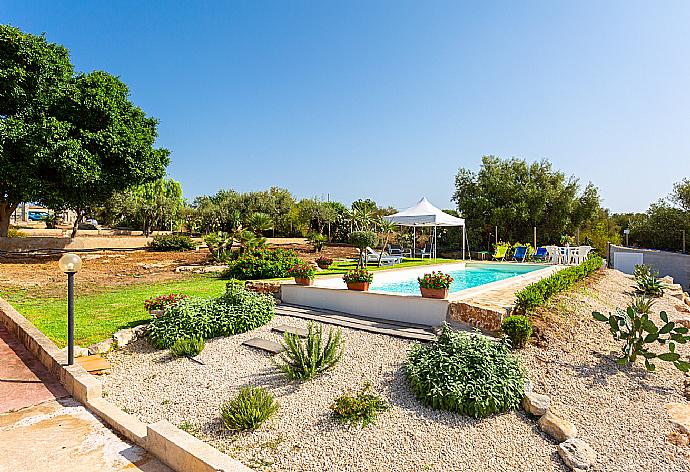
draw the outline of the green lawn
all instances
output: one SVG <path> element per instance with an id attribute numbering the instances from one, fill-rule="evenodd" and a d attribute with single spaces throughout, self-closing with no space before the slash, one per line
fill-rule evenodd
<path id="1" fill-rule="evenodd" d="M 147 284 L 136 284 L 80 295 L 78 283 L 75 304 L 75 343 L 84 347 L 108 338 L 117 330 L 134 326 L 147 322 L 150 318 L 143 306 L 145 299 L 155 296 L 178 292 L 193 296 L 217 296 L 223 293 L 227 281 L 209 275 L 195 275 L 180 280 Z M 31 290 L 0 291 L 0 296 L 8 301 L 23 315 L 60 347 L 65 347 L 67 339 L 67 309 L 65 297 L 32 296 Z M 405 259 L 402 263 L 392 266 L 377 267 L 376 264 L 369 264 L 369 270 L 374 271 L 408 267 L 429 266 L 435 264 L 457 261 L 447 259 Z M 342 274 L 356 266 L 355 262 L 336 262 L 327 270 L 319 272 L 319 276 Z"/>
<path id="2" fill-rule="evenodd" d="M 148 321 L 150 316 L 143 308 L 143 301 L 153 296 L 177 292 L 199 296 L 217 296 L 223 293 L 227 281 L 207 276 L 194 276 L 183 280 L 146 284 L 131 285 L 104 292 L 79 296 L 76 286 L 77 295 L 75 301 L 75 343 L 84 347 L 108 338 L 117 330 L 135 326 Z M 60 347 L 66 346 L 67 336 L 67 307 L 66 298 L 32 298 L 28 289 L 23 291 L 2 292 L 0 295 L 13 305 L 17 310 Z"/>

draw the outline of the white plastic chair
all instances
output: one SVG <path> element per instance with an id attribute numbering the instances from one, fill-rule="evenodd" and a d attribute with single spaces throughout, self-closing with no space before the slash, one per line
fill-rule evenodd
<path id="1" fill-rule="evenodd" d="M 578 251 L 576 263 L 579 264 L 587 260 L 588 255 L 592 248 L 591 246 L 579 246 Z"/>

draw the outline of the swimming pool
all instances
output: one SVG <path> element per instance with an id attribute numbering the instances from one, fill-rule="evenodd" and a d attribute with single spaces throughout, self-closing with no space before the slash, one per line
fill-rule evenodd
<path id="1" fill-rule="evenodd" d="M 466 268 L 447 272 L 452 276 L 454 280 L 449 290 L 452 293 L 521 275 L 544 268 L 544 265 L 511 265 L 490 265 L 472 266 L 468 264 Z M 376 276 L 369 290 L 397 294 L 416 295 L 420 295 L 419 285 L 416 276 L 399 280 L 386 280 L 378 282 Z"/>

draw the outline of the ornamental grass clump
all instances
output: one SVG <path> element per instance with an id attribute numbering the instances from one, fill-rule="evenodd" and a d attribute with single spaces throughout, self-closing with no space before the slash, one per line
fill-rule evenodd
<path id="1" fill-rule="evenodd" d="M 225 428 L 231 431 L 250 431 L 258 429 L 263 423 L 274 415 L 278 411 L 279 406 L 272 394 L 261 387 L 254 387 L 248 386 L 242 388 L 237 396 L 233 399 L 225 403 L 221 407 L 221 415 L 223 424 Z"/>
<path id="2" fill-rule="evenodd" d="M 350 424 L 355 425 L 360 424 L 364 428 L 373 422 L 378 414 L 388 409 L 389 405 L 384 399 L 371 393 L 371 385 L 368 381 L 361 390 L 353 395 L 348 393 L 338 397 L 330 407 L 335 417 L 343 424 Z"/>
<path id="3" fill-rule="evenodd" d="M 284 349 L 278 357 L 276 365 L 290 380 L 307 380 L 331 369 L 339 362 L 344 352 L 344 344 L 341 330 L 329 329 L 327 338 L 324 337 L 322 325 L 316 326 L 310 322 L 306 339 L 302 340 L 297 334 L 285 332 L 282 345 Z"/>
<path id="4" fill-rule="evenodd" d="M 422 276 L 424 277 L 418 277 L 418 281 L 420 288 L 435 289 L 442 290 L 449 289 L 454 279 L 451 275 L 438 271 L 439 272 L 433 271 L 431 273 L 427 273 Z"/>
<path id="5" fill-rule="evenodd" d="M 184 338 L 178 338 L 170 348 L 170 353 L 173 358 L 186 357 L 194 357 L 201 353 L 205 346 L 205 343 L 203 339 L 199 337 L 188 337 Z"/>
<path id="6" fill-rule="evenodd" d="M 523 348 L 527 345 L 532 334 L 533 326 L 531 322 L 527 316 L 513 315 L 505 318 L 501 325 L 502 332 L 507 336 L 510 341 L 511 347 L 518 349 Z"/>
<path id="7" fill-rule="evenodd" d="M 517 408 L 520 403 L 524 391 L 525 373 L 518 358 L 513 355 L 505 343 L 491 340 L 477 333 L 473 334 L 453 331 L 448 325 L 444 323 L 436 340 L 427 344 L 415 344 L 409 352 L 405 370 L 406 377 L 415 396 L 424 404 L 437 409 L 441 409 L 479 418 Z"/>

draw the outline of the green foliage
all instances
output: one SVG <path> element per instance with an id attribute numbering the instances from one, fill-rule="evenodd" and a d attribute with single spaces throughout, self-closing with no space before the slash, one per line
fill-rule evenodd
<path id="1" fill-rule="evenodd" d="M 343 424 L 347 423 L 355 425 L 360 424 L 365 427 L 372 423 L 377 415 L 389 408 L 388 403 L 383 399 L 371 393 L 371 384 L 367 382 L 361 390 L 353 395 L 348 393 L 338 397 L 330 407 L 335 417 Z"/>
<path id="2" fill-rule="evenodd" d="M 69 208 L 83 210 L 105 202 L 113 192 L 161 178 L 169 161 L 169 151 L 155 148 L 157 120 L 148 116 L 129 100 L 128 88 L 119 78 L 102 71 L 75 74 L 67 51 L 64 47 L 47 41 L 44 37 L 24 33 L 12 26 L 0 25 L 0 60 L 2 75 L 0 82 L 0 208 L 0 236 L 6 236 L 10 215 L 20 201 L 38 202 L 55 209 Z"/>
<path id="3" fill-rule="evenodd" d="M 290 276 L 289 272 L 290 268 L 294 267 L 300 260 L 296 253 L 292 250 L 278 248 L 274 249 L 263 249 L 250 252 L 242 255 L 234 261 L 229 262 L 228 267 L 221 275 L 226 278 L 232 278 L 244 280 L 253 279 L 281 278 Z"/>
<path id="4" fill-rule="evenodd" d="M 284 350 L 280 355 L 276 365 L 290 380 L 308 380 L 334 367 L 340 360 L 344 352 L 344 344 L 341 330 L 329 330 L 327 339 L 324 339 L 323 328 L 320 324 L 317 328 L 313 323 L 309 323 L 308 334 L 304 341 L 296 334 L 285 332 L 283 343 Z"/>
<path id="5" fill-rule="evenodd" d="M 512 355 L 506 344 L 494 341 L 478 334 L 469 334 L 462 332 L 455 332 L 445 323 L 436 341 L 425 344 L 415 344 L 408 354 L 405 372 L 412 390 L 418 399 L 424 404 L 434 408 L 447 410 L 478 418 L 505 411 L 519 406 L 524 391 L 524 372 L 518 358 Z"/>
<path id="6" fill-rule="evenodd" d="M 230 256 L 230 252 L 232 249 L 233 240 L 232 236 L 228 233 L 222 231 L 218 232 L 210 233 L 203 238 L 214 261 L 219 262 L 226 262 Z"/>
<path id="7" fill-rule="evenodd" d="M 204 339 L 199 337 L 187 337 L 183 338 L 177 338 L 170 348 L 170 353 L 172 357 L 177 358 L 185 356 L 188 357 L 193 357 L 201 353 L 205 346 Z"/>
<path id="8" fill-rule="evenodd" d="M 268 214 L 260 212 L 254 212 L 248 217 L 247 222 L 247 226 L 250 230 L 256 234 L 260 234 L 273 228 L 273 222 L 271 218 Z"/>
<path id="9" fill-rule="evenodd" d="M 14 226 L 10 225 L 9 225 L 7 237 L 12 238 L 25 237 L 25 235 Z"/>
<path id="10" fill-rule="evenodd" d="M 218 336 L 226 336 L 246 332 L 268 323 L 273 317 L 275 310 L 275 303 L 273 297 L 248 291 L 238 281 L 230 281 L 227 285 L 225 294 L 218 298 L 210 298 L 190 297 L 166 308 L 163 316 L 153 319 L 147 330 L 149 340 L 153 346 L 160 349 L 170 347 L 177 339 L 195 337 L 206 339 Z"/>
<path id="11" fill-rule="evenodd" d="M 503 332 L 509 339 L 513 348 L 524 348 L 528 343 L 533 331 L 533 327 L 531 322 L 527 316 L 513 315 L 505 318 L 501 325 L 501 329 Z"/>
<path id="12" fill-rule="evenodd" d="M 455 177 L 456 190 L 453 199 L 467 223 L 469 241 L 481 242 L 479 246 L 485 248 L 491 239 L 490 235 L 498 225 L 500 236 L 507 240 L 518 241 L 531 241 L 533 237 L 533 227 L 537 226 L 540 241 L 556 242 L 565 232 L 572 232 L 595 215 L 600 206 L 597 188 L 589 184 L 582 189 L 577 179 L 554 169 L 547 160 L 531 163 L 518 159 L 503 159 L 493 156 L 484 156 L 479 173 L 462 167 Z"/>
<path id="13" fill-rule="evenodd" d="M 376 234 L 372 231 L 355 231 L 349 234 L 349 243 L 361 251 L 365 251 L 367 247 L 375 247 L 378 242 L 378 238 Z"/>
<path id="14" fill-rule="evenodd" d="M 637 291 L 642 294 L 653 297 L 659 297 L 663 296 L 666 285 L 654 276 L 650 276 L 646 277 L 641 277 L 636 280 Z"/>
<path id="15" fill-rule="evenodd" d="M 159 235 L 155 235 L 148 245 L 153 251 L 169 252 L 193 250 L 197 247 L 189 236 L 176 234 L 161 234 Z"/>
<path id="16" fill-rule="evenodd" d="M 328 240 L 327 236 L 317 232 L 313 232 L 309 234 L 308 239 L 309 244 L 314 248 L 315 252 L 321 252 Z"/>
<path id="17" fill-rule="evenodd" d="M 587 260 L 576 266 L 569 267 L 561 270 L 526 287 L 516 293 L 516 309 L 520 312 L 526 312 L 535 308 L 543 304 L 555 294 L 570 288 L 578 281 L 600 269 L 603 263 L 603 259 L 599 256 L 595 255 L 589 257 Z"/>
<path id="18" fill-rule="evenodd" d="M 636 264 L 634 267 L 633 277 L 637 280 L 652 277 L 657 277 L 659 272 L 653 271 L 651 267 L 647 265 L 641 264 L 640 265 Z"/>
<path id="19" fill-rule="evenodd" d="M 643 312 L 638 310 L 649 310 L 650 306 L 635 299 L 625 310 L 617 310 L 617 313 L 606 316 L 599 312 L 592 312 L 594 319 L 608 324 L 609 329 L 615 340 L 623 340 L 622 355 L 618 360 L 619 365 L 624 365 L 635 362 L 638 356 L 644 357 L 645 368 L 649 371 L 653 371 L 657 368 L 651 361 L 655 359 L 672 363 L 678 369 L 684 372 L 690 371 L 690 363 L 681 359 L 675 351 L 676 344 L 684 344 L 690 340 L 687 328 L 669 320 L 665 311 L 660 312 L 660 318 L 664 324 L 659 328 L 649 316 L 649 312 Z M 668 352 L 660 354 L 651 351 L 647 345 L 668 345 Z"/>
<path id="20" fill-rule="evenodd" d="M 346 284 L 349 283 L 371 283 L 373 280 L 373 273 L 364 269 L 354 269 L 349 271 L 343 276 L 343 280 Z"/>
<path id="21" fill-rule="evenodd" d="M 300 260 L 299 262 L 289 269 L 289 275 L 296 278 L 303 278 L 310 279 L 314 278 L 316 273 L 316 269 L 312 265 Z"/>
<path id="22" fill-rule="evenodd" d="M 279 410 L 279 405 L 271 394 L 261 387 L 254 387 L 248 386 L 242 388 L 237 396 L 233 399 L 225 403 L 221 407 L 221 414 L 224 427 L 231 431 L 250 431 L 258 429 L 263 423 L 274 415 Z"/>
<path id="23" fill-rule="evenodd" d="M 431 273 L 427 273 L 422 276 L 424 277 L 418 277 L 418 281 L 420 288 L 435 289 L 449 289 L 453 281 L 453 277 L 448 274 L 443 273 L 439 271 L 432 271 Z"/>

